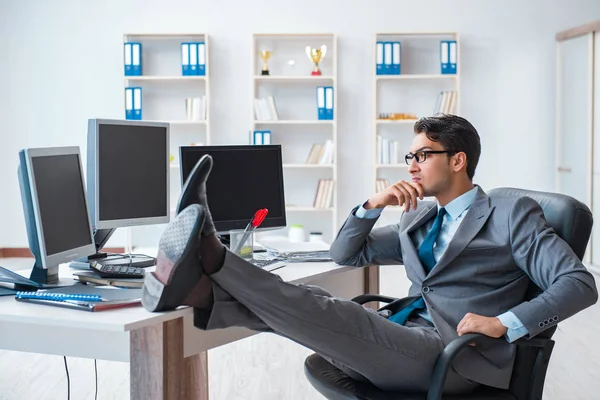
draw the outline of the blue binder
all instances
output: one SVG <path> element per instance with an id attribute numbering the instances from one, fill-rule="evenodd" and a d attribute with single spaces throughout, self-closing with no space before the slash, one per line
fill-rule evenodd
<path id="1" fill-rule="evenodd" d="M 133 88 L 125 88 L 125 116 L 127 120 L 132 120 L 134 119 L 133 108 Z"/>
<path id="2" fill-rule="evenodd" d="M 138 76 L 142 75 L 142 44 L 138 42 L 125 42 L 124 45 L 124 72 L 126 76 Z"/>
<path id="3" fill-rule="evenodd" d="M 323 119 L 329 120 L 333 120 L 334 114 L 334 95 L 333 88 L 332 86 L 329 86 L 325 87 L 325 118 Z"/>
<path id="4" fill-rule="evenodd" d="M 197 44 L 196 42 L 197 50 L 197 61 L 198 59 L 197 68 L 197 75 L 205 76 L 206 74 L 206 58 L 205 43 L 203 42 L 198 42 Z"/>
<path id="5" fill-rule="evenodd" d="M 392 74 L 397 75 L 401 74 L 401 42 L 392 42 L 392 67 L 391 72 Z"/>
<path id="6" fill-rule="evenodd" d="M 318 86 L 317 89 L 317 100 L 318 120 L 326 120 L 325 99 L 325 87 L 323 86 Z"/>
<path id="7" fill-rule="evenodd" d="M 133 90 L 133 109 L 134 119 L 137 120 L 142 120 L 142 88 L 140 87 L 134 87 Z"/>
<path id="8" fill-rule="evenodd" d="M 269 130 L 265 130 L 267 131 L 262 131 L 262 144 L 265 145 L 270 145 L 271 143 L 271 131 Z"/>
<path id="9" fill-rule="evenodd" d="M 454 39 L 450 41 L 440 41 L 440 54 L 441 74 L 457 74 L 457 43 Z"/>
<path id="10" fill-rule="evenodd" d="M 387 75 L 392 74 L 393 69 L 392 65 L 393 53 L 392 46 L 392 42 L 384 42 L 384 48 L 383 55 L 384 60 L 383 73 Z"/>
<path id="11" fill-rule="evenodd" d="M 126 119 L 131 120 L 142 120 L 142 87 L 129 87 L 125 89 L 125 101 Z"/>
<path id="12" fill-rule="evenodd" d="M 254 131 L 253 143 L 251 144 L 256 145 L 262 145 L 263 143 L 263 132 L 261 131 Z"/>
<path id="13" fill-rule="evenodd" d="M 376 75 L 383 75 L 384 73 L 384 42 L 380 41 L 376 41 Z"/>
<path id="14" fill-rule="evenodd" d="M 186 76 L 189 75 L 194 75 L 192 74 L 192 70 L 190 67 L 190 44 L 185 42 L 181 44 L 181 59 L 182 71 L 182 75 Z"/>
<path id="15" fill-rule="evenodd" d="M 452 74 L 456 74 L 457 72 L 457 43 L 454 39 L 453 41 L 449 41 L 449 73 Z"/>

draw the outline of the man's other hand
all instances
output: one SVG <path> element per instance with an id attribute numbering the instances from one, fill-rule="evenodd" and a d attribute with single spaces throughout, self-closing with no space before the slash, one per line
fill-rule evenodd
<path id="1" fill-rule="evenodd" d="M 498 318 L 494 317 L 487 317 L 471 313 L 467 313 L 460 322 L 457 327 L 457 332 L 459 336 L 469 333 L 478 333 L 495 338 L 499 338 L 506 334 L 507 328 L 502 324 Z"/>

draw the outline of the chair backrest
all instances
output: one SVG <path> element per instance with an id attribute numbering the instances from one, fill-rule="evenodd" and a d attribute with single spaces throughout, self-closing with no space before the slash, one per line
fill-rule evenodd
<path id="1" fill-rule="evenodd" d="M 567 195 L 511 188 L 498 188 L 489 191 L 488 195 L 492 197 L 499 196 L 519 197 L 526 196 L 536 201 L 541 207 L 548 224 L 573 250 L 579 259 L 583 260 L 591 233 L 593 222 L 593 217 L 591 212 L 585 204 Z M 541 400 L 546 372 L 554 342 L 549 340 L 545 347 L 518 347 L 516 358 L 511 379 L 510 390 L 517 400 Z M 526 295 L 528 300 L 538 295 L 542 291 L 532 281 Z M 541 333 L 536 337 L 550 339 L 556 330 L 556 326 Z"/>

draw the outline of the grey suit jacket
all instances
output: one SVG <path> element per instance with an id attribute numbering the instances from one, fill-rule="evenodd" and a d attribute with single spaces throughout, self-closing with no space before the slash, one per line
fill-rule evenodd
<path id="1" fill-rule="evenodd" d="M 595 281 L 572 250 L 547 224 L 540 205 L 531 198 L 489 196 L 479 187 L 475 200 L 447 248 L 432 271 L 427 275 L 418 257 L 417 249 L 431 227 L 437 211 L 435 202 L 421 202 L 416 209 L 403 214 L 399 223 L 380 228 L 373 229 L 377 219 L 364 219 L 356 217 L 353 210 L 340 230 L 330 249 L 331 258 L 339 264 L 357 266 L 395 264 L 405 264 L 408 279 L 412 282 L 408 296 L 423 296 L 434 324 L 446 345 L 458 336 L 456 329 L 459 322 L 469 312 L 485 316 L 496 316 L 511 310 L 526 327 L 531 338 L 596 302 L 598 297 Z M 491 386 L 508 389 L 517 346 L 505 342 L 494 345 L 470 347 L 462 352 L 453 365 L 456 371 L 464 377 Z M 525 301 L 525 295 L 531 279 L 543 292 L 530 301 Z M 389 308 L 395 311 L 407 303 L 405 298 L 391 304 Z"/>

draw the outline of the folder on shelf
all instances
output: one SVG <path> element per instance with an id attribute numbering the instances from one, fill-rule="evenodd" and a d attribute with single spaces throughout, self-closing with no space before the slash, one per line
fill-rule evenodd
<path id="1" fill-rule="evenodd" d="M 198 48 L 196 44 L 197 43 L 189 43 L 189 48 L 188 46 L 189 52 L 189 65 L 190 75 L 198 75 Z"/>
<path id="2" fill-rule="evenodd" d="M 134 87 L 133 90 L 133 111 L 134 119 L 137 120 L 142 120 L 142 88 L 140 87 Z"/>
<path id="3" fill-rule="evenodd" d="M 197 50 L 197 60 L 198 58 L 197 73 L 198 75 L 205 76 L 206 72 L 206 62 L 205 43 L 203 42 L 198 42 L 197 44 L 196 42 Z"/>
<path id="4" fill-rule="evenodd" d="M 128 120 L 132 120 L 134 119 L 133 108 L 133 98 L 134 100 L 133 92 L 133 88 L 125 88 L 125 103 L 126 119 Z"/>
<path id="5" fill-rule="evenodd" d="M 401 74 L 401 43 L 399 42 L 393 42 L 392 45 L 392 69 L 391 73 L 397 75 Z"/>
<path id="6" fill-rule="evenodd" d="M 142 56 L 141 43 L 137 42 L 125 42 L 124 45 L 124 60 L 125 76 L 137 76 L 142 75 Z"/>
<path id="7" fill-rule="evenodd" d="M 318 116 L 318 120 L 324 120 L 328 118 L 326 118 L 325 103 L 325 88 L 324 86 L 320 86 L 318 87 L 317 88 L 317 102 Z"/>
<path id="8" fill-rule="evenodd" d="M 456 61 L 456 41 L 440 41 L 440 54 L 441 74 L 452 74 L 456 73 L 456 64 L 454 67 L 454 73 L 450 62 L 451 55 L 451 46 L 454 50 L 454 61 Z M 454 45 L 451 44 L 454 43 Z"/>
<path id="9" fill-rule="evenodd" d="M 384 64 L 383 71 L 384 69 L 384 74 L 391 74 L 392 72 L 392 57 L 393 59 L 392 43 L 390 42 L 384 42 Z"/>
<path id="10" fill-rule="evenodd" d="M 131 120 L 142 120 L 142 87 L 129 87 L 125 89 L 125 103 L 126 119 Z"/>
<path id="11" fill-rule="evenodd" d="M 253 144 L 256 145 L 262 145 L 263 143 L 263 132 L 261 131 L 254 131 Z"/>
<path id="12" fill-rule="evenodd" d="M 449 73 L 452 74 L 456 74 L 457 72 L 457 42 L 455 41 L 450 41 L 449 44 Z"/>
<path id="13" fill-rule="evenodd" d="M 379 75 L 383 75 L 384 73 L 384 66 L 383 62 L 384 56 L 384 43 L 380 41 L 376 41 L 376 74 Z"/>
<path id="14" fill-rule="evenodd" d="M 186 75 L 192 75 L 192 71 L 190 68 L 190 44 L 188 43 L 182 43 L 181 46 L 181 55 L 182 75 L 188 76 Z"/>
<path id="15" fill-rule="evenodd" d="M 269 130 L 265 131 L 262 131 L 262 144 L 265 145 L 270 145 L 271 143 L 271 131 Z"/>
<path id="16" fill-rule="evenodd" d="M 334 114 L 334 100 L 333 87 L 331 86 L 327 86 L 329 87 L 325 87 L 325 118 L 323 119 L 329 120 L 333 120 Z"/>

